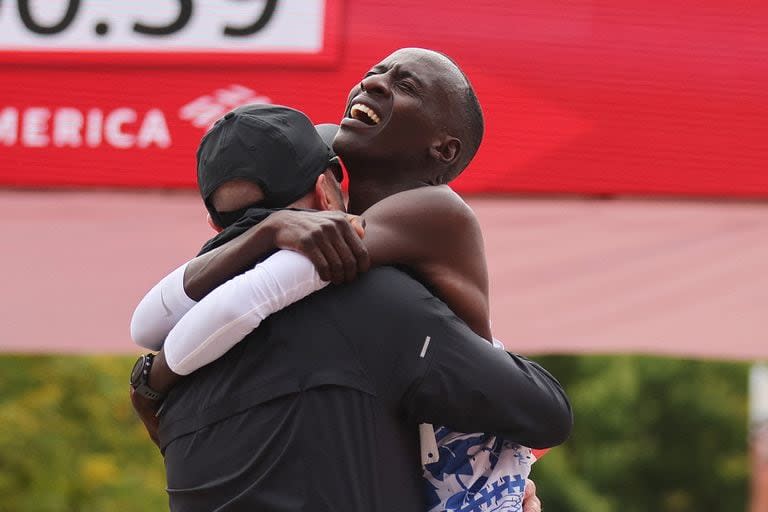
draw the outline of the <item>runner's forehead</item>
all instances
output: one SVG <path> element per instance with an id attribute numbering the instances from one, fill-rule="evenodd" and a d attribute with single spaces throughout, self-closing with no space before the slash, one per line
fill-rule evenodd
<path id="1" fill-rule="evenodd" d="M 464 80 L 456 65 L 448 58 L 434 51 L 408 48 L 395 51 L 370 69 L 374 72 L 383 72 L 396 67 L 404 73 L 417 77 L 420 82 L 429 87 L 434 87 L 440 90 L 450 91 L 462 87 Z"/>
<path id="2" fill-rule="evenodd" d="M 401 49 L 393 53 L 386 57 L 372 68 L 375 70 L 388 70 L 395 66 L 405 69 L 411 72 L 434 73 L 448 72 L 453 63 L 439 54 L 431 51 L 414 49 Z"/>

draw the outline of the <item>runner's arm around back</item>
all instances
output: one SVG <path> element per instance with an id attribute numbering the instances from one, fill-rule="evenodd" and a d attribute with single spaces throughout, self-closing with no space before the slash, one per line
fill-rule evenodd
<path id="1" fill-rule="evenodd" d="M 198 301 L 219 285 L 253 267 L 254 263 L 260 260 L 276 249 L 291 249 L 305 255 L 317 269 L 320 280 L 339 282 L 351 279 L 359 272 L 367 270 L 371 262 L 365 248 L 360 239 L 361 229 L 359 222 L 353 226 L 350 222 L 356 217 L 337 212 L 279 211 L 235 239 L 182 265 L 155 285 L 142 299 L 134 312 L 131 322 L 131 337 L 137 345 L 154 350 L 159 350 L 173 327 Z"/>
<path id="2" fill-rule="evenodd" d="M 291 248 L 308 256 L 319 270 L 320 280 L 328 280 L 328 266 L 324 276 L 317 261 L 341 261 L 325 254 L 343 254 L 344 280 L 369 267 L 368 253 L 375 264 L 405 264 L 430 285 L 443 300 L 480 335 L 490 340 L 487 273 L 481 232 L 472 211 L 448 186 L 420 188 L 391 196 L 371 207 L 363 216 L 369 225 L 364 247 L 352 232 L 345 216 L 339 212 L 310 213 L 304 212 L 278 212 L 236 239 L 187 263 L 165 278 L 148 293 L 136 309 L 131 324 L 132 337 L 138 345 L 155 350 L 159 349 L 173 326 L 200 299 L 222 283 L 243 272 L 276 247 Z M 346 245 L 346 250 L 334 249 Z M 324 240 L 331 245 L 321 245 Z"/>
<path id="3" fill-rule="evenodd" d="M 370 233 L 364 239 L 375 264 L 403 264 L 412 269 L 478 333 L 490 340 L 488 316 L 487 275 L 481 234 L 474 215 L 466 204 L 448 187 L 426 187 L 390 196 L 364 213 Z M 281 268 L 276 255 L 264 263 L 226 283 L 199 304 L 171 330 L 153 371 L 156 389 L 160 390 L 178 380 L 162 370 L 166 364 L 177 375 L 188 374 L 220 357 L 270 314 L 325 286 L 308 263 L 297 256 L 281 258 L 288 263 Z M 226 266 L 238 258 L 218 259 L 213 266 Z M 228 254 L 235 253 L 248 244 L 240 244 Z M 198 276 L 207 273 L 204 267 Z"/>
<path id="4" fill-rule="evenodd" d="M 567 396 L 556 379 L 539 365 L 521 356 L 500 350 L 471 331 L 446 305 L 417 282 L 390 267 L 361 278 L 361 286 L 354 283 L 337 291 L 335 302 L 329 300 L 324 306 L 343 328 L 345 337 L 355 344 L 363 370 L 382 399 L 398 405 L 405 416 L 413 423 L 429 423 L 446 426 L 457 432 L 483 432 L 500 435 L 506 439 L 532 448 L 546 448 L 562 443 L 572 430 L 572 415 Z M 343 322 L 356 300 L 366 304 L 354 313 L 356 322 Z"/>
<path id="5" fill-rule="evenodd" d="M 348 235 L 345 239 L 356 259 L 354 264 L 345 264 L 345 280 L 349 280 L 357 271 L 366 271 L 369 265 L 403 265 L 409 268 L 443 300 L 477 333 L 490 341 L 491 337 L 489 317 L 488 278 L 481 230 L 473 212 L 460 197 L 447 186 L 429 186 L 403 192 L 388 197 L 369 208 L 362 216 L 365 222 L 364 251 L 354 246 Z M 272 236 L 269 230 L 252 230 L 217 249 L 218 253 L 212 256 L 204 255 L 191 261 L 184 272 L 184 287 L 189 297 L 198 300 L 229 279 L 251 267 L 264 252 L 265 238 Z M 301 243 L 289 248 L 283 236 L 280 247 L 293 249 L 310 258 L 315 265 L 319 257 L 313 257 L 306 249 L 309 244 Z M 322 234 L 316 231 L 310 236 L 315 240 L 322 238 Z M 328 280 L 318 268 L 320 280 Z M 306 215 L 324 215 L 331 212 L 321 212 Z M 326 232 L 335 233 L 329 226 Z M 333 244 L 340 244 L 337 237 Z"/>

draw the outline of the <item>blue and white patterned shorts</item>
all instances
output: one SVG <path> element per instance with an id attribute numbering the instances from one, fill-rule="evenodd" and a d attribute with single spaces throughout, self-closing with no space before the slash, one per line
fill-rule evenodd
<path id="1" fill-rule="evenodd" d="M 478 433 L 467 434 L 453 432 L 444 427 L 440 427 L 435 430 L 439 459 L 435 462 L 424 466 L 424 484 L 428 512 L 521 512 L 526 479 L 530 473 L 530 466 L 536 460 L 530 449 L 504 440 L 493 435 Z"/>

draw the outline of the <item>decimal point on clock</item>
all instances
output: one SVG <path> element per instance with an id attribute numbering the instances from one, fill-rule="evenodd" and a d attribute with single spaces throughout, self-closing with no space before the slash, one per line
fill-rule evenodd
<path id="1" fill-rule="evenodd" d="M 109 30 L 109 25 L 105 22 L 101 22 L 97 23 L 94 28 L 95 31 L 97 35 L 103 36 L 107 34 Z"/>

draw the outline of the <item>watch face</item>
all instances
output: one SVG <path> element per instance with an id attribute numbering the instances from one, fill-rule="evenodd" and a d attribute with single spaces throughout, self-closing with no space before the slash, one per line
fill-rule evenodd
<path id="1" fill-rule="evenodd" d="M 131 372 L 130 382 L 135 388 L 140 382 L 141 377 L 144 367 L 145 361 L 145 356 L 141 355 L 138 359 L 135 364 Z"/>

